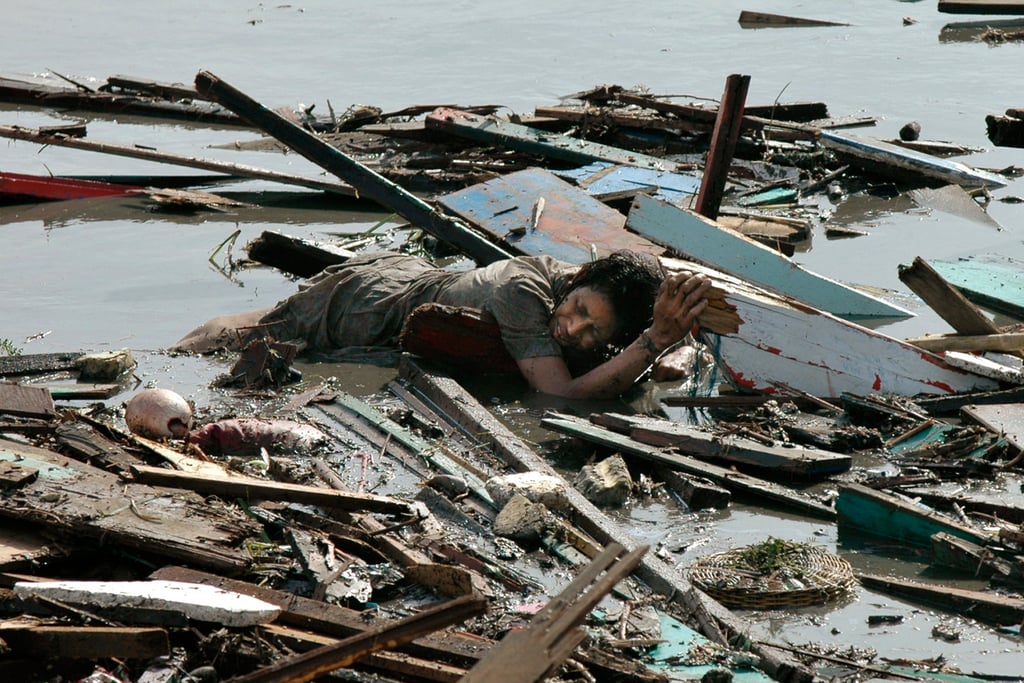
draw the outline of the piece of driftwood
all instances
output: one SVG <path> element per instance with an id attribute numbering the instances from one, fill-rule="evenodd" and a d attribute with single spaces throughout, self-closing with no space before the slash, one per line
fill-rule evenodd
<path id="1" fill-rule="evenodd" d="M 490 652 L 467 673 L 461 683 L 486 683 L 499 680 L 511 683 L 532 683 L 553 674 L 586 637 L 586 632 L 580 626 L 590 612 L 618 582 L 628 575 L 638 564 L 648 547 L 643 545 L 627 553 L 621 545 L 611 544 L 539 612 L 531 620 L 530 624 L 522 629 L 509 631 Z"/>
<path id="2" fill-rule="evenodd" d="M 412 223 L 440 239 L 462 250 L 479 263 L 484 264 L 507 257 L 508 253 L 469 228 L 460 221 L 444 213 L 368 168 L 316 136 L 263 106 L 240 91 L 209 72 L 203 71 L 196 75 L 195 88 L 207 97 L 222 104 L 311 161 L 350 183 L 360 194 L 394 211 Z"/>
<path id="3" fill-rule="evenodd" d="M 830 507 L 799 495 L 794 489 L 710 463 L 636 441 L 629 437 L 597 426 L 587 420 L 563 414 L 550 413 L 542 419 L 541 424 L 555 431 L 587 440 L 633 456 L 644 458 L 689 474 L 706 478 L 734 492 L 763 499 L 817 518 L 835 519 L 835 511 Z"/>
<path id="4" fill-rule="evenodd" d="M 1024 600 L 1018 598 L 986 592 L 958 588 L 946 585 L 932 585 L 919 582 L 869 574 L 858 574 L 858 578 L 863 586 L 917 602 L 937 607 L 951 613 L 972 618 L 985 623 L 997 625 L 1017 625 L 1024 621 Z"/>
<path id="5" fill-rule="evenodd" d="M 385 680 L 434 681 L 441 683 L 456 683 L 466 674 L 466 668 L 454 665 L 447 660 L 440 659 L 434 660 L 413 656 L 404 652 L 384 650 L 368 654 L 352 664 L 349 668 L 372 675 L 377 674 Z M 273 623 L 261 628 L 265 636 L 297 653 L 305 653 L 317 649 L 333 646 L 340 642 L 340 639 L 301 629 Z"/>
<path id="6" fill-rule="evenodd" d="M 740 14 L 738 21 L 743 28 L 784 27 L 814 27 L 847 26 L 850 24 L 845 23 L 788 16 L 776 14 L 744 10 Z"/>
<path id="7" fill-rule="evenodd" d="M 695 212 L 641 194 L 633 201 L 627 221 L 628 228 L 659 244 L 665 245 L 684 258 L 704 263 L 844 318 L 904 318 L 912 315 L 909 311 L 877 297 L 808 270 L 782 255 Z"/>
<path id="8" fill-rule="evenodd" d="M 0 100 L 10 103 L 17 103 L 64 109 L 107 112 L 209 123 L 240 125 L 244 123 L 238 116 L 219 106 L 205 102 L 173 102 L 158 98 L 134 94 L 114 93 L 88 89 L 81 86 L 75 87 L 56 85 L 51 82 L 19 80 L 7 77 L 0 77 Z"/>
<path id="9" fill-rule="evenodd" d="M 700 189 L 697 196 L 694 208 L 695 212 L 712 220 L 717 217 L 727 181 L 729 169 L 740 133 L 746 96 L 750 80 L 750 75 L 731 74 L 727 77 L 725 86 L 712 132 Z"/>
<path id="10" fill-rule="evenodd" d="M 1024 333 L 1016 332 L 996 332 L 989 334 L 978 334 L 962 335 L 954 333 L 948 334 L 935 334 L 905 339 L 907 342 L 926 350 L 937 352 L 953 351 L 972 352 L 992 351 L 1018 353 L 1024 351 Z"/>
<path id="11" fill-rule="evenodd" d="M 938 11 L 942 13 L 963 14 L 986 14 L 1019 15 L 1024 14 L 1024 3 L 1017 0 L 938 0 Z"/>
<path id="12" fill-rule="evenodd" d="M 424 635 L 481 614 L 487 610 L 487 600 L 477 596 L 464 596 L 425 609 L 392 623 L 376 627 L 367 631 L 299 655 L 293 656 L 233 679 L 237 683 L 306 683 L 337 669 L 347 667 L 370 654 L 383 650 L 391 649 Z"/>
<path id="13" fill-rule="evenodd" d="M 893 539 L 921 547 L 928 547 L 934 534 L 940 532 L 946 532 L 983 546 L 988 540 L 984 532 L 961 523 L 948 515 L 885 492 L 872 490 L 862 484 L 851 484 L 840 485 L 835 507 L 840 528 L 851 528 L 876 536 Z"/>
<path id="14" fill-rule="evenodd" d="M 728 507 L 731 501 L 731 492 L 726 488 L 716 484 L 709 479 L 685 474 L 670 468 L 662 467 L 657 469 L 656 475 L 660 479 L 682 499 L 690 509 L 696 510 L 709 509 L 723 509 Z"/>

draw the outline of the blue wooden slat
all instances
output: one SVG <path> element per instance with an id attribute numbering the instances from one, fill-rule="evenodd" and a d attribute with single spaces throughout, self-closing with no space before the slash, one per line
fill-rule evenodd
<path id="1" fill-rule="evenodd" d="M 615 250 L 627 248 L 655 255 L 663 254 L 664 248 L 625 230 L 625 216 L 567 182 L 540 168 L 531 168 L 502 176 L 441 197 L 438 202 L 450 211 L 520 254 L 537 255 L 545 254 L 572 263 L 585 263 L 591 259 L 591 244 L 602 257 Z M 536 228 L 531 225 L 535 207 L 542 197 L 545 203 Z"/>
<path id="2" fill-rule="evenodd" d="M 598 198 L 640 191 L 660 199 L 676 204 L 684 204 L 700 190 L 701 178 L 692 175 L 655 170 L 625 165 L 617 165 L 603 161 L 597 161 L 574 169 L 551 171 L 556 175 L 572 182 L 586 190 L 587 193 Z"/>
<path id="3" fill-rule="evenodd" d="M 642 195 L 635 198 L 628 220 L 629 228 L 654 241 L 672 248 L 689 258 L 723 270 L 844 318 L 903 318 L 913 316 L 910 312 L 877 298 L 804 269 L 787 257 L 736 232 L 723 227 L 693 212 Z"/>

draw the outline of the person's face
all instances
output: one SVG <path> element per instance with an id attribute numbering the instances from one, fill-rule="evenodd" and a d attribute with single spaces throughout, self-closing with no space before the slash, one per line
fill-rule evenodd
<path id="1" fill-rule="evenodd" d="M 554 311 L 550 324 L 552 336 L 564 348 L 589 352 L 603 348 L 609 344 L 615 333 L 617 321 L 611 302 L 605 295 L 588 287 L 580 287 L 570 292 Z"/>

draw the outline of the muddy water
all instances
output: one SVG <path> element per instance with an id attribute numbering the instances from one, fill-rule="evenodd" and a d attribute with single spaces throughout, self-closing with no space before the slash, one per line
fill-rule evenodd
<path id="1" fill-rule="evenodd" d="M 876 128 L 856 132 L 892 138 L 910 119 L 921 122 L 922 137 L 983 148 L 963 161 L 985 169 L 1024 164 L 1021 150 L 992 148 L 985 136 L 984 116 L 1024 104 L 1017 98 L 1024 44 L 987 45 L 970 39 L 972 32 L 945 30 L 948 24 L 981 18 L 938 14 L 933 2 L 820 3 L 652 0 L 628 11 L 594 2 L 483 3 L 380 0 L 374 3 L 312 1 L 301 5 L 227 1 L 155 3 L 7 0 L 0 32 L 5 72 L 24 75 L 56 72 L 87 85 L 117 74 L 188 83 L 205 68 L 269 106 L 315 105 L 317 113 L 363 103 L 393 110 L 413 104 L 500 104 L 520 114 L 596 84 L 644 85 L 656 94 L 718 97 L 729 73 L 750 74 L 749 102 L 824 101 L 834 116 L 877 116 Z M 209 316 L 270 305 L 294 290 L 295 283 L 268 269 L 241 267 L 242 246 L 265 229 L 312 237 L 361 234 L 387 217 L 384 212 L 346 206 L 310 206 L 302 193 L 266 183 L 245 183 L 244 189 L 285 190 L 276 206 L 187 215 L 167 213 L 141 200 L 114 199 L 0 208 L 0 338 L 10 339 L 27 353 L 129 347 L 137 352 L 141 382 L 176 388 L 206 408 L 221 399 L 208 382 L 226 369 L 214 362 L 170 358 L 157 351 Z M 841 204 L 815 207 L 816 233 L 796 259 L 813 270 L 845 282 L 881 288 L 920 315 L 884 329 L 901 337 L 948 329 L 910 295 L 896 277 L 900 263 L 986 253 L 1024 257 L 1020 231 L 1024 209 L 1009 200 L 1024 194 L 1020 180 L 995 193 L 988 210 L 1000 228 L 917 207 L 903 199 L 852 197 Z M 942 655 L 963 670 L 1014 676 L 1023 669 L 1021 640 L 863 590 L 853 602 L 824 609 L 757 615 L 754 636 L 878 648 L 882 657 L 923 659 Z M 625 512 L 639 535 L 684 567 L 699 554 L 763 540 L 767 534 L 828 545 L 865 571 L 923 575 L 916 558 L 894 558 L 837 537 L 832 526 L 741 505 L 714 515 L 683 515 L 662 504 L 638 504 Z M 89 138 L 313 175 L 320 171 L 301 158 L 214 147 L 257 137 L 247 132 L 90 115 Z M 0 168 L 10 171 L 59 174 L 192 173 L 147 162 L 0 139 Z M 481 392 L 516 428 L 542 445 L 558 438 L 535 425 L 544 408 L 569 408 L 511 387 L 480 387 Z M 747 30 L 736 22 L 743 8 L 847 23 L 842 27 Z M 371 393 L 390 379 L 387 370 L 345 367 L 328 369 L 349 383 L 353 393 Z M 30 108 L 0 109 L 0 123 L 35 126 L 75 120 L 79 117 Z M 963 640 L 951 645 L 931 636 L 933 624 L 956 621 Z M 866 231 L 863 237 L 831 241 L 824 236 L 825 221 Z M 869 628 L 867 615 L 898 612 L 903 624 Z"/>

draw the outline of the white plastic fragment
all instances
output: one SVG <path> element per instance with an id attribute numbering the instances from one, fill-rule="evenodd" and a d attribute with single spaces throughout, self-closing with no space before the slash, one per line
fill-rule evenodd
<path id="1" fill-rule="evenodd" d="M 178 612 L 191 619 L 234 627 L 252 626 L 273 621 L 281 611 L 279 607 L 253 597 L 201 584 L 161 580 L 147 581 L 67 581 L 17 582 L 14 587 L 15 594 L 23 598 L 42 597 L 80 606 L 140 608 Z"/>

